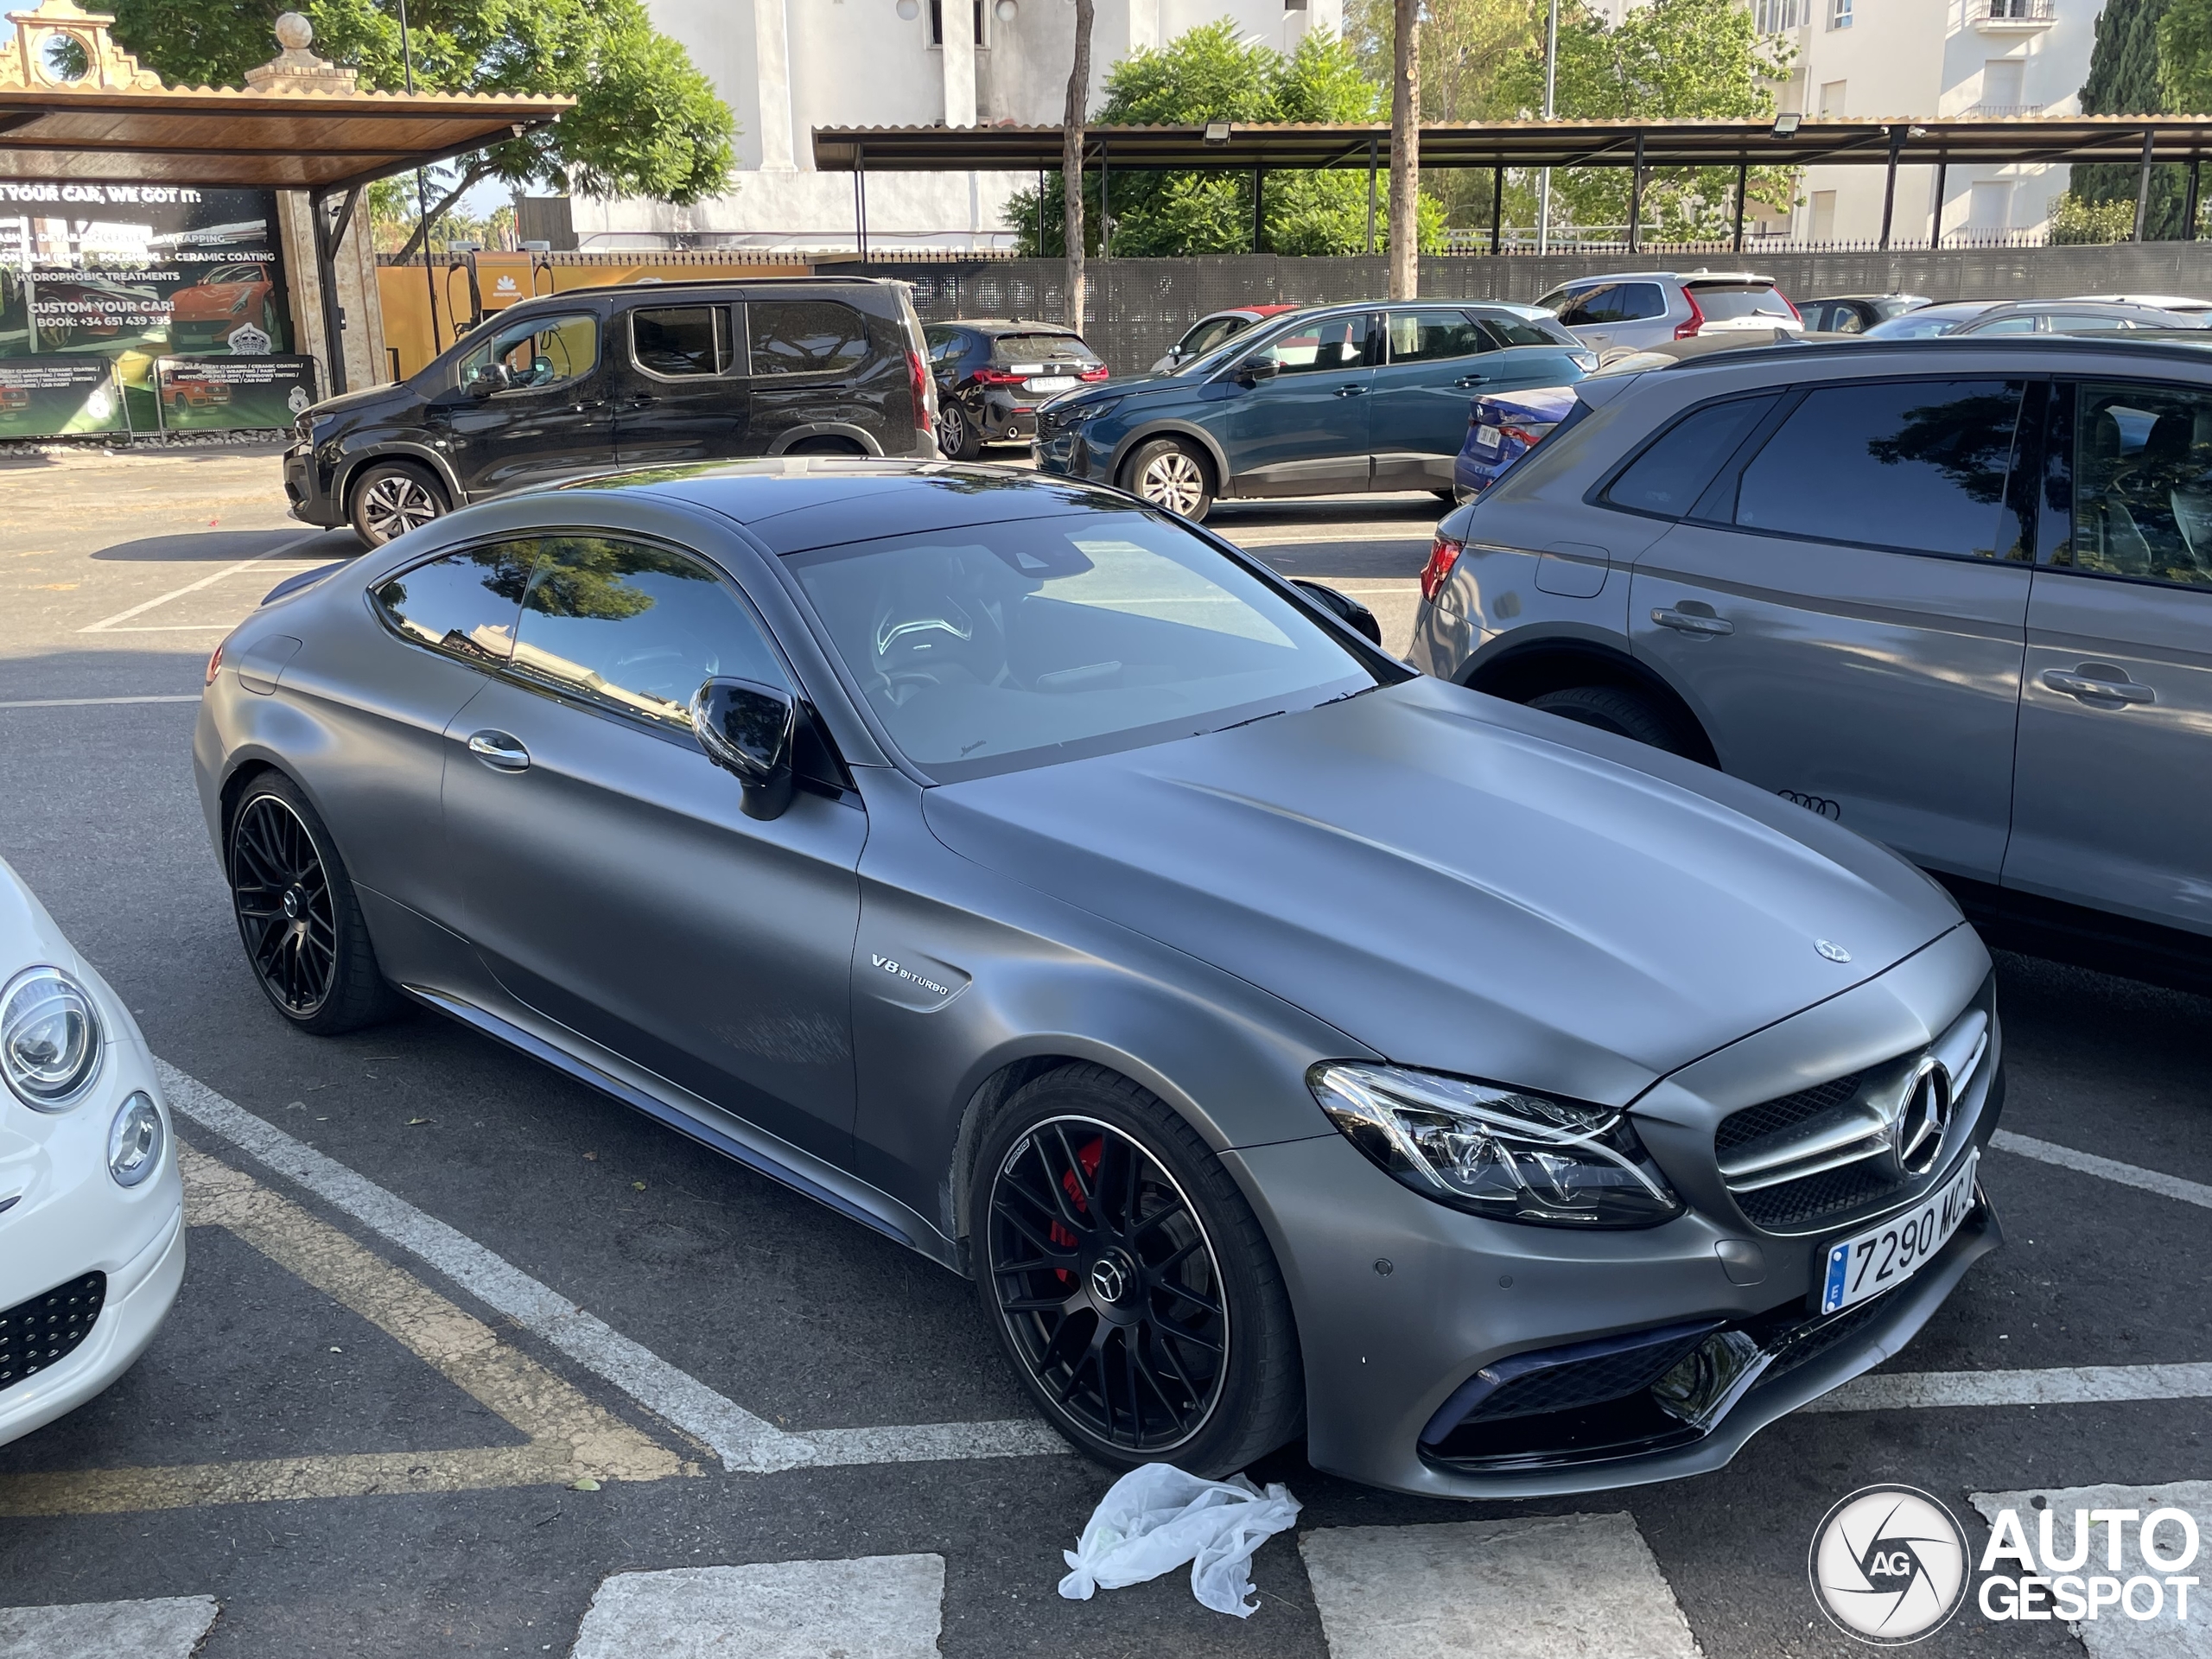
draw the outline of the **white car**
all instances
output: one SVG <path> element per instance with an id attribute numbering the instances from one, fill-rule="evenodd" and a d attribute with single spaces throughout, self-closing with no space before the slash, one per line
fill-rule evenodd
<path id="1" fill-rule="evenodd" d="M 169 1116 L 147 1046 L 126 1007 L 79 956 L 13 870 L 0 860 L 0 1445 L 63 1415 L 107 1388 L 143 1353 L 174 1302 L 183 1276 L 186 1252 L 181 1185 Z"/>

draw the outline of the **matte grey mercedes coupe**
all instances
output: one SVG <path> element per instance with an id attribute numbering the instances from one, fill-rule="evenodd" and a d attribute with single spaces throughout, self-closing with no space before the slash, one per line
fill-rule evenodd
<path id="1" fill-rule="evenodd" d="M 571 1075 L 965 1274 L 1042 1414 L 1092 1457 L 1226 1473 L 1301 1433 L 1316 1467 L 1432 1496 L 1537 1495 L 1662 1479 L 1719 1466 L 1755 1430 L 1897 1350 L 1999 1235 L 1975 1173 L 2003 1094 L 1989 956 L 1945 893 L 1891 853 L 1759 789 L 1624 739 L 1412 673 L 1311 594 L 1205 531 L 1102 487 L 950 463 L 791 461 L 668 468 L 472 506 L 273 597 L 213 660 L 194 741 L 197 779 L 248 955 L 276 1011 L 308 1033 L 341 1031 L 411 997 Z"/>

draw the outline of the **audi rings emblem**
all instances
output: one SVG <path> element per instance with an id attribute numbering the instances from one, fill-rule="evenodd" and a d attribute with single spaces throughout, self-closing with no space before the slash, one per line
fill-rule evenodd
<path id="1" fill-rule="evenodd" d="M 1901 1102 L 1891 1140 L 1900 1173 L 1909 1176 L 1923 1175 L 1932 1169 L 1942 1149 L 1953 1105 L 1949 1074 L 1932 1055 L 1923 1057 L 1907 1084 Z"/>
<path id="2" fill-rule="evenodd" d="M 1831 821 L 1840 821 L 1840 804 L 1835 800 L 1786 789 L 1776 791 L 1781 798 Z"/>

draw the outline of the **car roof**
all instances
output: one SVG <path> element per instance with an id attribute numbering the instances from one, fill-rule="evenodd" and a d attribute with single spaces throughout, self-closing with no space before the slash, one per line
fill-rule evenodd
<path id="1" fill-rule="evenodd" d="M 984 334 L 1044 333 L 1081 338 L 1079 332 L 1063 323 L 1043 320 L 1028 320 L 1001 318 L 957 318 L 926 322 L 926 328 L 958 327 Z"/>
<path id="2" fill-rule="evenodd" d="M 1866 301 L 1870 302 L 1891 299 L 1920 299 L 1924 300 L 1924 296 L 1897 290 L 1879 293 L 1858 293 L 1820 296 L 1798 302 L 1802 304 L 1829 303 L 1842 301 Z"/>
<path id="3" fill-rule="evenodd" d="M 1565 288 L 1593 283 L 1637 280 L 1670 280 L 1688 285 L 1732 283 L 1776 284 L 1771 275 L 1744 270 L 1713 270 L 1700 269 L 1692 270 L 1656 270 L 1608 272 L 1573 278 L 1556 286 Z"/>
<path id="4" fill-rule="evenodd" d="M 1783 346 L 1762 343 L 1678 360 L 1662 372 L 1677 375 L 1742 366 L 1753 353 L 1784 353 L 1794 372 L 1827 361 L 1862 362 L 1875 354 L 1923 365 L 1945 356 L 2003 353 L 2060 359 L 2123 353 L 2131 358 L 2159 359 L 2202 372 L 2212 372 L 2212 330 L 2203 331 L 2204 344 L 2163 336 L 2158 341 L 2133 339 L 2122 333 L 2088 335 L 2028 334 L 1945 336 L 1907 340 L 1848 336 Z"/>
<path id="5" fill-rule="evenodd" d="M 632 293 L 655 296 L 696 293 L 708 290 L 845 288 L 864 290 L 874 290 L 898 286 L 892 279 L 842 276 L 724 276 L 703 278 L 658 279 L 643 282 L 612 283 L 582 285 L 525 299 L 512 308 L 534 308 L 584 298 L 601 300 Z"/>
<path id="6" fill-rule="evenodd" d="M 562 491 L 628 491 L 703 508 L 744 525 L 777 554 L 889 535 L 1100 507 L 1141 512 L 1139 504 L 1116 493 L 1052 475 L 988 465 L 852 457 L 785 456 L 608 473 L 558 486 Z"/>

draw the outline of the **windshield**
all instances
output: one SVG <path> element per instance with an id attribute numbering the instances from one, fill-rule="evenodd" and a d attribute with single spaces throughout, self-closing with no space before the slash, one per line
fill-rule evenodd
<path id="1" fill-rule="evenodd" d="M 789 556 L 788 563 L 855 681 L 893 743 L 918 769 L 943 783 L 1173 740 L 1373 687 L 1378 679 L 1319 622 L 1190 531 L 1142 512 L 1096 512 L 884 538 Z"/>
<path id="2" fill-rule="evenodd" d="M 1952 332 L 1980 313 L 1977 310 L 1950 310 L 1941 308 L 1925 308 L 1889 318 L 1866 331 L 1866 339 L 1916 339 L 1934 337 Z"/>

